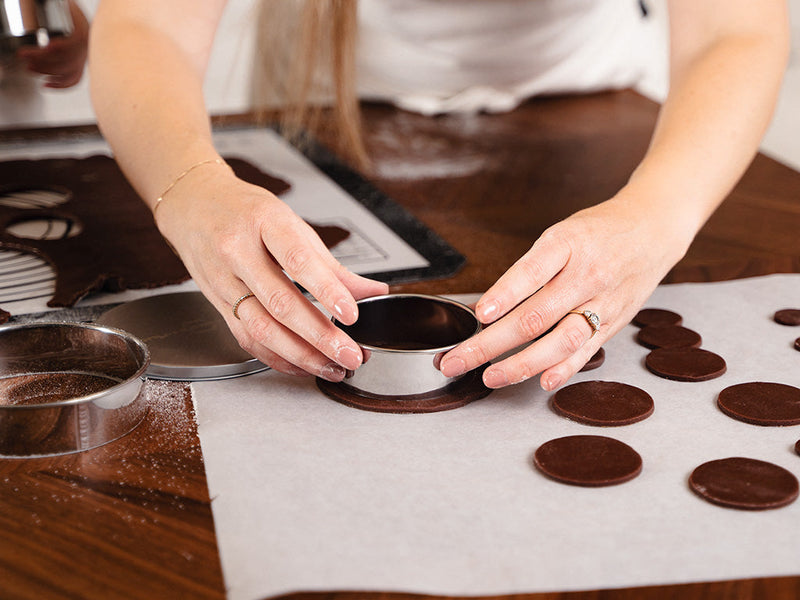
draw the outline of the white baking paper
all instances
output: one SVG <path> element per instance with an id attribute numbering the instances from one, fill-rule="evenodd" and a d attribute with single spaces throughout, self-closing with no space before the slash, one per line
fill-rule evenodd
<path id="1" fill-rule="evenodd" d="M 323 173 L 304 156 L 271 130 L 262 128 L 215 131 L 214 140 L 217 149 L 224 157 L 236 157 L 249 161 L 264 171 L 288 181 L 292 187 L 281 197 L 300 216 L 318 225 L 337 225 L 349 230 L 350 236 L 330 251 L 338 260 L 352 271 L 363 274 L 396 271 L 426 267 L 430 263 L 385 224 Z M 53 310 L 46 305 L 54 290 L 54 280 L 51 269 L 43 260 L 36 257 L 25 257 L 35 265 L 29 268 L 29 281 L 25 280 L 19 265 L 10 262 L 7 269 L 0 265 L 0 306 L 15 315 Z M 99 139 L 5 144 L 0 147 L 0 160 L 15 160 L 63 157 L 81 158 L 99 154 L 111 154 L 107 144 Z M 192 284 L 160 290 L 129 290 L 121 294 L 96 294 L 79 305 L 128 301 L 144 296 L 197 287 Z"/>
<path id="2" fill-rule="evenodd" d="M 800 386 L 800 353 L 792 347 L 800 329 L 776 324 L 771 317 L 777 309 L 800 306 L 800 275 L 777 275 L 724 283 L 660 286 L 646 305 L 674 310 L 684 315 L 684 325 L 702 334 L 704 347 L 725 357 L 729 371 L 720 378 L 700 383 L 671 382 L 649 373 L 642 363 L 648 351 L 633 340 L 637 329 L 630 325 L 604 346 L 608 355 L 602 368 L 577 375 L 573 381 L 598 379 L 626 382 L 643 388 L 655 398 L 655 413 L 643 422 L 621 427 L 596 428 L 557 417 L 535 379 L 497 392 L 462 409 L 425 415 L 396 415 L 365 412 L 340 405 L 318 392 L 313 381 L 268 372 L 233 380 L 192 384 L 225 581 L 231 599 L 252 599 L 303 590 L 379 590 L 451 595 L 475 595 L 589 589 L 800 574 L 800 501 L 776 510 L 753 512 L 717 507 L 697 497 L 686 485 L 690 471 L 705 461 L 737 455 L 770 461 L 800 476 L 800 457 L 793 450 L 800 427 L 760 427 L 732 420 L 716 409 L 716 394 L 729 385 L 750 380 L 773 381 Z M 543 476 L 531 465 L 534 450 L 549 439 L 572 434 L 605 434 L 633 446 L 643 457 L 643 473 L 629 483 L 603 488 L 583 488 L 558 483 Z"/>

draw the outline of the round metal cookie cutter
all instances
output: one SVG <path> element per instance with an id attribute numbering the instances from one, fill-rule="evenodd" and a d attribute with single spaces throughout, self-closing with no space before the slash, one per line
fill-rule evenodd
<path id="1" fill-rule="evenodd" d="M 146 414 L 147 408 L 141 390 L 150 358 L 148 349 L 140 340 L 121 330 L 89 324 L 57 322 L 0 326 L 0 456 L 14 458 L 61 455 L 88 450 L 122 437 L 136 427 Z"/>
<path id="2" fill-rule="evenodd" d="M 412 413 L 441 411 L 459 407 L 487 395 L 491 391 L 481 383 L 484 366 L 456 377 L 446 377 L 438 368 L 444 354 L 481 330 L 481 324 L 469 306 L 442 297 L 416 294 L 387 294 L 358 301 L 359 319 L 351 326 L 335 323 L 360 345 L 364 356 L 363 365 L 355 371 L 350 371 L 342 382 L 333 383 L 317 378 L 317 386 L 331 398 L 350 406 L 379 412 Z"/>
<path id="3" fill-rule="evenodd" d="M 152 359 L 147 373 L 148 378 L 181 381 L 200 381 L 224 379 L 262 371 L 268 368 L 241 348 L 222 317 L 208 300 L 198 291 L 186 291 L 149 296 L 118 305 L 105 312 L 97 319 L 98 323 L 130 332 L 148 345 Z"/>

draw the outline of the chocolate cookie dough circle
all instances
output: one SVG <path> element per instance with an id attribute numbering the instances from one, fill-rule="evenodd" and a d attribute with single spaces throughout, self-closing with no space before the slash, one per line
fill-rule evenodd
<path id="1" fill-rule="evenodd" d="M 654 374 L 667 379 L 676 381 L 693 382 L 707 381 L 723 375 L 726 371 L 727 367 L 723 358 L 712 352 L 698 348 L 658 348 L 649 353 L 645 360 L 646 367 Z"/>
<path id="2" fill-rule="evenodd" d="M 764 382 L 749 382 L 735 385 L 725 388 L 718 394 L 717 403 L 721 411 L 732 418 L 748 423 L 766 426 L 787 426 L 800 424 L 800 389 L 787 384 Z"/>
<path id="3" fill-rule="evenodd" d="M 447 386 L 444 390 L 439 392 L 398 397 L 360 393 L 343 383 L 334 383 L 320 378 L 316 379 L 317 387 L 328 397 L 349 407 L 374 412 L 400 414 L 417 414 L 439 412 L 459 408 L 487 396 L 492 390 L 483 384 L 482 377 L 485 366 L 467 373 L 460 379 Z"/>
<path id="4" fill-rule="evenodd" d="M 800 309 L 783 309 L 777 311 L 774 315 L 774 321 L 780 324 L 790 326 L 800 326 Z"/>
<path id="5" fill-rule="evenodd" d="M 536 450 L 533 461 L 535 467 L 545 475 L 557 481 L 567 484 L 588 487 L 596 487 L 620 484 L 635 478 L 642 470 L 642 458 L 634 449 L 620 441 L 609 437 L 589 435 L 576 435 L 549 440 Z"/>
<path id="6" fill-rule="evenodd" d="M 794 348 L 799 351 L 800 351 L 800 337 L 796 339 L 794 343 Z"/>
<path id="7" fill-rule="evenodd" d="M 726 507 L 749 510 L 762 510 L 783 507 L 794 501 L 798 495 L 798 480 L 793 474 L 778 465 L 755 459 L 739 457 L 733 457 L 707 462 L 697 467 L 690 476 L 689 481 L 690 488 L 702 498 L 714 504 Z"/>
<path id="8" fill-rule="evenodd" d="M 579 423 L 598 426 L 622 426 L 642 421 L 654 412 L 654 403 L 652 397 L 642 389 L 623 383 L 607 381 L 587 381 L 569 385 L 556 392 L 552 400 L 552 408 L 558 414 Z"/>
<path id="9" fill-rule="evenodd" d="M 632 323 L 637 326 L 642 327 L 653 325 L 682 325 L 682 315 L 669 310 L 654 308 L 646 308 L 639 311 L 633 318 Z"/>
<path id="10" fill-rule="evenodd" d="M 639 330 L 636 337 L 638 343 L 650 349 L 663 348 L 696 348 L 701 346 L 702 342 L 701 336 L 696 332 L 690 329 L 676 325 L 651 325 L 646 326 Z"/>
<path id="11" fill-rule="evenodd" d="M 580 370 L 580 372 L 584 372 L 598 368 L 604 363 L 605 357 L 605 351 L 601 346 L 598 350 Z"/>
<path id="12" fill-rule="evenodd" d="M 795 445 L 795 451 L 799 456 L 800 454 L 800 440 L 798 440 Z"/>

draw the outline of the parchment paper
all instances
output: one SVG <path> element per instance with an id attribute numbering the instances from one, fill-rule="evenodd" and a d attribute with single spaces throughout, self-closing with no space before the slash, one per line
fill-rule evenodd
<path id="1" fill-rule="evenodd" d="M 774 381 L 800 386 L 800 353 L 791 347 L 800 329 L 778 325 L 771 320 L 776 309 L 800 306 L 800 275 L 776 275 L 726 283 L 660 286 L 646 305 L 674 310 L 684 315 L 684 325 L 701 333 L 704 347 L 725 357 L 729 372 L 716 380 L 699 383 L 672 382 L 652 375 L 642 364 L 648 350 L 634 343 L 635 327 L 629 326 L 606 344 L 607 360 L 600 369 L 577 375 L 572 381 L 595 379 L 623 381 L 643 388 L 655 398 L 655 413 L 643 422 L 623 427 L 599 428 L 578 424 L 555 415 L 536 379 L 493 393 L 487 398 L 455 411 L 423 415 L 393 415 L 362 412 L 331 401 L 317 390 L 313 382 L 269 372 L 233 380 L 192 385 L 224 574 L 231 599 L 249 599 L 302 590 L 380 590 L 462 595 L 589 589 L 796 574 L 800 574 L 800 501 L 778 510 L 751 512 L 722 508 L 701 500 L 687 486 L 688 475 L 703 461 L 741 455 L 773 462 L 800 476 L 800 458 L 792 449 L 800 434 L 800 426 L 768 428 L 737 422 L 716 409 L 716 394 L 728 385 L 751 380 Z M 608 435 L 630 444 L 644 457 L 642 475 L 625 484 L 603 488 L 578 488 L 550 481 L 532 467 L 532 456 L 539 444 L 572 433 Z"/>

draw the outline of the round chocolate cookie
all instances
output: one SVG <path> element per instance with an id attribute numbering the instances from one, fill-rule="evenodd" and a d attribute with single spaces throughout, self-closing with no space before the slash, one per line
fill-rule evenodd
<path id="1" fill-rule="evenodd" d="M 649 353 L 645 360 L 646 367 L 654 374 L 670 380 L 692 382 L 698 382 L 713 379 L 722 375 L 726 372 L 727 367 L 724 359 L 715 353 L 698 348 L 658 348 Z"/>
<path id="2" fill-rule="evenodd" d="M 640 327 L 644 327 L 652 325 L 682 325 L 682 315 L 669 310 L 654 308 L 646 308 L 639 311 L 632 320 L 633 324 Z"/>
<path id="3" fill-rule="evenodd" d="M 795 451 L 799 456 L 800 454 L 800 440 L 798 440 L 795 445 Z"/>
<path id="4" fill-rule="evenodd" d="M 783 507 L 794 501 L 798 495 L 798 480 L 793 474 L 778 465 L 755 459 L 739 457 L 733 457 L 707 462 L 697 467 L 690 476 L 689 483 L 692 490 L 704 499 L 714 504 L 727 507 L 750 510 L 760 510 Z"/>
<path id="5" fill-rule="evenodd" d="M 645 391 L 628 384 L 606 381 L 586 381 L 567 386 L 556 392 L 552 400 L 552 407 L 555 412 L 571 420 L 584 424 L 600 426 L 619 426 L 631 424 L 643 420 L 654 412 L 654 403 L 652 397 Z"/>
<path id="6" fill-rule="evenodd" d="M 790 326 L 800 326 L 800 309 L 782 309 L 774 313 L 774 321 L 780 324 Z"/>
<path id="7" fill-rule="evenodd" d="M 604 363 L 605 357 L 605 351 L 601 346 L 598 350 L 580 370 L 579 372 L 583 372 L 595 369 L 600 367 Z"/>
<path id="8" fill-rule="evenodd" d="M 799 351 L 800 351 L 800 337 L 796 339 L 794 343 L 794 348 Z"/>
<path id="9" fill-rule="evenodd" d="M 787 426 L 800 424 L 800 389 L 793 386 L 779 383 L 759 382 L 747 382 L 727 387 L 720 392 L 717 399 L 718 406 L 722 412 L 735 419 L 748 423 L 767 426 Z"/>
<path id="10" fill-rule="evenodd" d="M 580 486 L 593 487 L 613 485 L 631 480 L 642 471 L 642 457 L 628 445 L 610 437 L 587 435 L 577 435 L 553 439 L 540 446 L 535 452 L 533 462 L 535 467 L 545 475 L 560 482 Z"/>
<path id="11" fill-rule="evenodd" d="M 677 325 L 652 325 L 641 328 L 636 337 L 638 343 L 650 349 L 661 348 L 695 348 L 700 347 L 702 340 L 701 336 L 696 332 L 690 329 Z"/>

